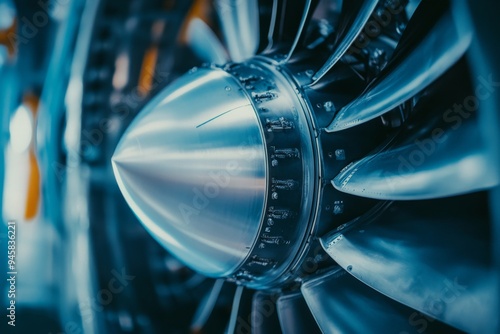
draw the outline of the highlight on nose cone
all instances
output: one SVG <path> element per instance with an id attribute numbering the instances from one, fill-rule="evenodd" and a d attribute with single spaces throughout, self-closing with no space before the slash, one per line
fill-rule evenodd
<path id="1" fill-rule="evenodd" d="M 250 101 L 233 77 L 220 69 L 198 69 L 183 76 L 152 100 L 130 125 L 117 147 L 112 160 L 113 171 L 120 189 L 129 205 L 142 223 L 158 242 L 190 267 L 208 276 L 219 277 L 229 275 L 244 261 L 257 237 L 266 199 L 266 161 L 263 136 L 258 119 Z"/>

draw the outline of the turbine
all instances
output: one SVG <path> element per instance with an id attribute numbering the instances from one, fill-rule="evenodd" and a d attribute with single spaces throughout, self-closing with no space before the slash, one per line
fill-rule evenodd
<path id="1" fill-rule="evenodd" d="M 162 91 L 149 102 L 125 132 L 112 158 L 113 171 L 124 198 L 147 230 L 161 245 L 191 268 L 204 275 L 238 284 L 227 331 L 264 333 L 316 331 L 330 332 L 453 332 L 493 332 L 498 329 L 497 278 L 494 273 L 487 191 L 498 185 L 498 171 L 482 127 L 488 114 L 480 109 L 466 53 L 472 47 L 473 27 L 464 1 L 420 2 L 414 12 L 398 1 L 343 1 L 340 12 L 335 1 L 266 1 L 216 1 L 216 5 L 228 53 L 205 23 L 194 20 L 188 33 L 197 53 L 212 63 L 193 69 Z M 196 328 L 202 327 L 221 287 L 217 280 L 196 322 Z M 232 61 L 223 64 L 228 54 Z"/>

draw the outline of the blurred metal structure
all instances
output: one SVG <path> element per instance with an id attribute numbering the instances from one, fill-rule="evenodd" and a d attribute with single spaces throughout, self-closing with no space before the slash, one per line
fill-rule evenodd
<path id="1" fill-rule="evenodd" d="M 19 228 L 19 330 L 74 333 L 235 333 L 368 332 L 449 333 L 460 332 L 497 333 L 500 329 L 500 247 L 493 242 L 500 234 L 498 204 L 500 172 L 498 44 L 498 24 L 492 14 L 500 6 L 491 1 L 371 0 L 193 0 L 87 0 L 67 1 L 0 0 L 0 124 L 3 153 L 0 159 L 3 221 L 16 220 Z M 3 247 L 7 240 L 3 229 L 0 238 Z"/>

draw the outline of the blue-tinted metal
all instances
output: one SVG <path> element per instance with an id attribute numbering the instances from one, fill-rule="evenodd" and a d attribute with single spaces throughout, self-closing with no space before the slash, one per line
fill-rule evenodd
<path id="1" fill-rule="evenodd" d="M 224 71 L 217 69 L 199 69 L 181 78 L 157 96 L 134 121 L 124 135 L 113 156 L 113 169 L 121 191 L 130 206 L 149 232 L 166 248 L 189 266 L 208 276 L 224 276 L 232 273 L 245 260 L 257 237 L 265 205 L 267 181 L 266 159 L 261 128 L 251 102 L 237 80 Z"/>
<path id="2" fill-rule="evenodd" d="M 457 22 L 449 11 L 443 16 L 432 30 L 420 44 L 416 45 L 410 53 L 398 59 L 394 59 L 385 70 L 387 74 L 371 86 L 355 100 L 340 110 L 333 121 L 326 130 L 330 132 L 337 131 L 359 125 L 384 114 L 420 92 L 444 73 L 462 57 L 469 47 L 472 37 L 472 27 L 466 22 Z M 418 16 L 415 20 L 421 20 Z"/>

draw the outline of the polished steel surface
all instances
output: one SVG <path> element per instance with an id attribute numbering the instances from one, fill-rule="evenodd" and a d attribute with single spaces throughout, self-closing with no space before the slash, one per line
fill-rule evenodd
<path id="1" fill-rule="evenodd" d="M 17 328 L 19 333 L 238 333 L 320 333 L 395 333 L 454 333 L 443 321 L 470 333 L 500 333 L 499 281 L 490 270 L 500 270 L 499 197 L 491 194 L 498 183 L 500 55 L 496 1 L 450 0 L 315 0 L 71 1 L 64 5 L 51 0 L 37 1 L 47 15 L 24 0 L 0 0 L 0 4 L 13 1 L 20 43 L 3 66 L 0 46 L 0 119 L 6 156 L 0 155 L 0 177 L 5 219 L 13 194 L 22 190 L 25 166 L 9 162 L 9 137 L 16 134 L 6 123 L 27 91 L 41 96 L 37 121 L 32 124 L 36 133 L 41 190 L 40 223 L 18 221 L 20 268 Z M 434 65 L 421 65 L 430 60 L 440 62 L 447 46 L 438 44 L 449 35 L 435 28 L 443 9 L 461 11 L 463 16 L 450 21 L 457 36 L 470 37 L 469 15 L 474 17 L 474 38 L 466 52 L 451 68 L 442 60 L 443 74 L 422 90 Z M 377 117 L 363 125 L 332 133 L 324 131 L 342 107 L 360 97 L 367 100 L 385 79 L 386 88 L 363 105 L 380 104 L 363 118 Z M 478 112 L 473 118 L 467 110 L 451 111 L 449 121 L 435 122 L 455 104 L 473 102 Z M 59 279 L 56 289 L 25 289 L 27 282 Z M 202 60 L 214 64 L 194 70 L 168 88 L 163 88 Z M 409 88 L 417 93 L 385 114 L 381 110 L 401 99 Z M 427 35 L 436 37 L 428 54 L 414 49 L 429 42 Z M 15 28 L 0 32 L 0 44 L 14 35 Z M 389 80 L 401 64 L 409 65 L 394 82 Z M 135 116 L 135 120 L 110 160 L 118 140 Z M 406 72 L 413 72 L 413 81 L 405 87 Z M 3 167 L 13 166 L 18 175 L 14 178 Z M 407 20 L 418 4 L 418 19 Z M 454 6 L 469 1 L 471 11 Z M 269 48 L 258 37 L 270 36 Z M 112 172 L 132 209 L 124 201 Z M 456 80 L 447 80 L 449 74 L 457 72 Z M 263 54 L 253 56 L 258 44 Z M 33 267 L 45 269 L 33 276 Z M 383 204 L 380 199 L 402 200 Z M 397 7 L 408 14 L 390 11 Z M 386 144 L 371 152 L 384 140 Z"/>
<path id="2" fill-rule="evenodd" d="M 221 24 L 224 37 L 229 54 L 232 60 L 236 62 L 241 62 L 255 55 L 259 44 L 259 9 L 257 0 L 216 0 L 215 5 Z"/>
<path id="3" fill-rule="evenodd" d="M 467 50 L 472 40 L 472 27 L 466 26 L 467 22 L 457 22 L 449 10 L 442 17 L 432 30 L 411 52 L 395 59 L 383 70 L 387 75 L 382 75 L 380 80 L 369 86 L 367 90 L 355 100 L 341 109 L 326 130 L 328 132 L 338 131 L 364 123 L 377 117 L 391 110 L 420 92 L 444 73 L 462 57 Z M 416 21 L 422 18 L 413 16 Z M 461 25 L 460 30 L 456 26 Z"/>
<path id="4" fill-rule="evenodd" d="M 354 42 L 365 26 L 376 7 L 379 1 L 377 0 L 357 0 L 355 1 L 343 1 L 341 15 L 337 28 L 337 41 L 333 52 L 323 66 L 313 75 L 311 85 L 317 83 L 342 57 L 348 50 Z"/>
<path id="5" fill-rule="evenodd" d="M 187 37 L 188 43 L 196 55 L 202 60 L 206 62 L 222 65 L 229 61 L 229 57 L 224 47 L 210 27 L 202 20 L 195 17 L 194 19 L 190 20 L 187 31 Z"/>
<path id="6" fill-rule="evenodd" d="M 376 153 L 353 163 L 344 168 L 332 182 L 333 186 L 340 191 L 358 196 L 386 200 L 408 200 L 438 198 L 448 196 L 452 196 L 491 188 L 499 184 L 499 180 L 483 138 L 479 132 L 478 125 L 474 118 L 469 116 L 468 120 L 461 123 L 455 123 L 447 129 L 438 127 L 428 129 L 416 127 L 412 130 L 402 131 L 386 146 Z"/>
<path id="7" fill-rule="evenodd" d="M 312 334 L 321 333 L 321 332 L 313 316 L 300 291 L 295 291 L 297 292 L 290 293 L 280 296 L 277 302 L 277 307 L 278 315 L 283 333 L 296 334 L 307 333 Z"/>
<path id="8" fill-rule="evenodd" d="M 198 69 L 183 76 L 153 99 L 138 116 L 125 133 L 113 156 L 113 169 L 121 191 L 129 205 L 149 232 L 167 249 L 190 267 L 208 276 L 224 276 L 233 272 L 246 257 L 257 236 L 265 205 L 267 168 L 262 132 L 253 107 L 237 81 L 224 71 L 217 69 Z"/>
<path id="9" fill-rule="evenodd" d="M 393 300 L 364 284 L 349 274 L 343 268 L 335 268 L 321 275 L 312 277 L 302 284 L 301 291 L 310 309 L 323 333 L 416 333 L 424 327 L 420 323 L 427 318 L 418 314 L 412 309 Z M 426 324 L 425 333 L 452 333 L 459 332 L 435 321 Z"/>
<path id="10" fill-rule="evenodd" d="M 472 195 L 428 201 L 408 201 L 382 205 L 348 225 L 339 228 L 321 239 L 323 247 L 337 263 L 362 282 L 374 289 L 422 313 L 467 332 L 482 333 L 490 333 L 497 325 L 498 320 L 497 279 L 492 270 L 493 263 L 486 194 L 480 193 Z"/>
<path id="11" fill-rule="evenodd" d="M 227 71 L 232 74 L 244 85 L 254 104 L 264 132 L 268 166 L 267 170 L 268 190 L 264 220 L 257 240 L 254 247 L 245 262 L 232 277 L 245 285 L 259 289 L 277 285 L 294 275 L 293 268 L 297 266 L 305 255 L 308 245 L 307 238 L 310 232 L 314 228 L 319 188 L 317 175 L 318 165 L 315 154 L 317 149 L 311 129 L 311 120 L 304 105 L 296 94 L 297 89 L 290 77 L 264 59 L 254 59 L 242 64 L 236 64 L 226 67 Z"/>
<path id="12" fill-rule="evenodd" d="M 274 40 L 275 31 L 277 27 L 278 17 L 278 6 L 279 8 L 278 0 L 272 0 L 272 4 L 270 16 L 270 22 L 268 31 L 267 36 L 267 45 L 264 51 L 268 50 L 267 51 L 271 50 L 274 45 L 275 41 Z"/>

